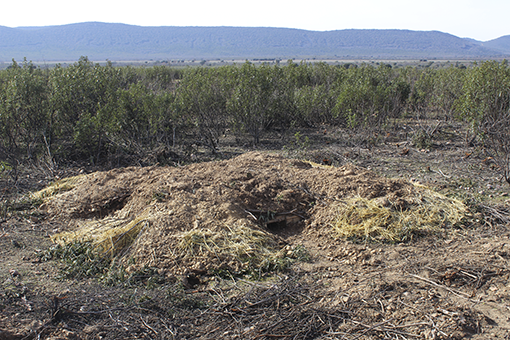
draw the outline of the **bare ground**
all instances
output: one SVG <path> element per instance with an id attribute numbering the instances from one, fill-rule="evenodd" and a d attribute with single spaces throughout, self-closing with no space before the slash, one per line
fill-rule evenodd
<path id="1" fill-rule="evenodd" d="M 202 278 L 203 284 L 187 290 L 181 277 L 152 273 L 136 276 L 127 284 L 107 286 L 93 278 L 59 280 L 59 262 L 41 262 L 36 254 L 50 246 L 49 236 L 68 228 L 64 221 L 18 203 L 10 203 L 10 211 L 0 216 L 0 297 L 0 339 L 215 339 L 464 339 L 510 338 L 510 262 L 508 185 L 502 184 L 493 164 L 480 148 L 466 147 L 458 126 L 444 124 L 429 150 L 413 146 L 403 130 L 382 137 L 376 136 L 358 141 L 340 131 L 309 130 L 302 134 L 310 137 L 311 145 L 306 149 L 292 143 L 292 138 L 260 147 L 274 148 L 279 143 L 289 146 L 283 152 L 286 156 L 331 162 L 336 166 L 352 163 L 391 178 L 413 179 L 466 202 L 472 210 L 472 218 L 459 228 L 447 230 L 440 235 L 430 235 L 400 244 L 376 243 L 360 243 L 339 239 L 321 229 L 300 227 L 278 231 L 278 235 L 289 245 L 303 245 L 310 253 L 310 261 L 296 263 L 289 271 L 268 277 L 261 281 L 213 276 Z M 57 174 L 34 169 L 25 169 L 17 189 L 5 174 L 1 180 L 2 199 L 11 198 L 18 193 L 39 189 L 56 178 L 77 174 L 82 169 L 67 169 Z M 240 149 L 224 148 L 223 155 L 238 154 Z"/>

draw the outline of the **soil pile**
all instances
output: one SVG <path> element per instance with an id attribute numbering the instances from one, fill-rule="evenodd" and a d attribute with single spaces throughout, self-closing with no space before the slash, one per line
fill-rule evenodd
<path id="1" fill-rule="evenodd" d="M 340 167 L 321 166 L 297 160 L 286 159 L 279 155 L 251 152 L 229 160 L 196 164 L 183 167 L 167 167 L 127 168 L 89 174 L 73 179 L 65 192 L 58 191 L 42 204 L 47 213 L 69 223 L 72 230 L 55 236 L 54 241 L 93 240 L 101 250 L 115 255 L 120 254 L 134 264 L 128 269 L 136 270 L 146 266 L 155 267 L 172 274 L 182 274 L 190 270 L 208 271 L 223 270 L 238 272 L 260 268 L 270 269 L 280 265 L 285 258 L 296 256 L 296 248 L 285 244 L 280 236 L 291 229 L 295 232 L 306 230 L 310 237 L 315 233 L 337 233 L 341 236 L 397 241 L 406 239 L 417 233 L 428 232 L 459 223 L 467 209 L 460 203 L 406 181 L 381 177 L 368 170 L 348 164 Z M 47 188 L 43 196 L 50 196 Z"/>

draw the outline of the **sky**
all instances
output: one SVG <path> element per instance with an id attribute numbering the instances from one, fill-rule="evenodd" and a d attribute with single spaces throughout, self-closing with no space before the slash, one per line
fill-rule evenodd
<path id="1" fill-rule="evenodd" d="M 237 0 L 155 0 L 131 1 L 92 0 L 82 1 L 55 0 L 25 0 L 21 2 L 7 1 L 0 6 L 0 26 L 14 27 L 59 25 L 92 21 L 119 23 L 144 26 L 224 26 L 279 27 L 294 28 L 318 31 L 349 29 L 403 29 L 427 31 L 434 30 L 452 34 L 460 37 L 486 41 L 510 34 L 510 0 L 504 0 L 377 0 L 296 0 L 292 1 L 272 0 L 241 1 Z"/>

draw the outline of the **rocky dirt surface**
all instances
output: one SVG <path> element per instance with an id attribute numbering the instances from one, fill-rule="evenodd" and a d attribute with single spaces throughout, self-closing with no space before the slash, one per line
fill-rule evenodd
<path id="1" fill-rule="evenodd" d="M 39 255 L 51 245 L 50 235 L 76 227 L 73 218 L 104 218 L 98 214 L 113 212 L 96 210 L 90 205 L 77 205 L 65 200 L 52 211 L 36 208 L 15 198 L 20 194 L 41 189 L 57 176 L 61 178 L 81 173 L 93 173 L 93 169 L 69 168 L 58 173 L 25 168 L 16 187 L 5 172 L 1 179 L 2 199 L 9 206 L 0 217 L 0 339 L 338 339 L 510 339 L 510 207 L 508 201 L 509 186 L 501 181 L 494 164 L 481 149 L 466 146 L 453 125 L 442 125 L 442 134 L 430 148 L 419 148 L 405 138 L 405 131 L 378 138 L 376 142 L 345 143 L 347 137 L 340 131 L 311 130 L 302 134 L 310 136 L 311 146 L 304 148 L 293 144 L 281 152 L 284 156 L 334 164 L 336 170 L 353 162 L 359 171 L 370 170 L 384 177 L 420 182 L 452 197 L 462 199 L 471 210 L 471 217 L 462 225 L 437 234 L 418 237 L 407 243 L 376 243 L 339 239 L 325 228 L 307 228 L 305 224 L 271 231 L 283 241 L 282 248 L 301 245 L 308 253 L 307 260 L 295 262 L 290 269 L 254 281 L 249 278 L 205 275 L 197 270 L 198 284 L 186 285 L 194 277 L 177 271 L 168 276 L 166 271 L 139 273 L 129 281 L 107 285 L 95 278 L 62 279 L 59 261 L 42 261 Z M 288 194 L 272 206 L 256 206 L 257 200 L 248 204 L 252 196 L 246 196 L 246 205 L 231 210 L 249 220 L 246 209 L 291 211 L 295 206 L 290 201 L 303 202 L 307 198 Z M 195 179 L 181 180 L 186 174 L 172 175 L 177 180 L 165 186 L 185 184 L 190 201 L 204 187 Z M 265 183 L 248 169 L 231 169 L 233 174 L 246 177 L 242 184 L 255 180 L 254 188 L 259 188 Z M 128 170 L 122 169 L 92 175 L 100 179 L 117 178 Z M 227 204 L 233 188 L 227 182 L 218 205 Z M 192 215 L 178 219 L 184 228 L 198 212 L 187 212 Z M 208 174 L 207 164 L 196 164 L 203 176 Z M 147 190 L 145 203 L 153 199 L 153 189 Z M 131 181 L 121 188 L 134 187 L 136 181 Z M 132 202 L 132 211 L 144 208 Z M 139 256 L 150 257 L 150 248 Z M 152 184 L 142 176 L 140 183 Z M 127 200 L 122 202 L 122 208 L 130 206 Z M 213 189 L 218 190 L 220 183 L 214 182 Z M 162 171 L 151 167 L 153 174 Z M 166 198 L 163 192 L 155 198 Z M 124 197 L 117 192 L 111 197 Z M 281 163 L 293 162 L 282 158 Z"/>

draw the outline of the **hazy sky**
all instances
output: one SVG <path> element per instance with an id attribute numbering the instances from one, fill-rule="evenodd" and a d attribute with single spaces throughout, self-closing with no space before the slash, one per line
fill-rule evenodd
<path id="1" fill-rule="evenodd" d="M 53 0 L 25 0 L 21 2 L 13 1 L 5 1 L 0 7 L 0 25 L 9 27 L 58 25 L 90 21 L 112 22 L 146 26 L 249 26 L 284 27 L 323 31 L 354 28 L 359 29 L 389 29 L 436 30 L 484 41 L 494 39 L 504 35 L 510 35 L 510 0 L 504 0 L 378 0 L 297 0 L 293 1 L 263 0 L 246 1 L 232 0 L 153 0 L 131 1 L 90 0 L 84 1 Z"/>

